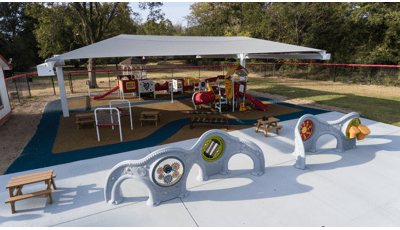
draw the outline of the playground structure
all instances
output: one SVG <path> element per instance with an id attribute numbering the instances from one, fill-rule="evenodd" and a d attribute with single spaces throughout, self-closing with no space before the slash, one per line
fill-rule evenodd
<path id="1" fill-rule="evenodd" d="M 195 92 L 192 97 L 192 101 L 197 111 L 197 106 L 201 106 L 203 104 L 210 104 L 215 104 L 215 108 L 221 112 L 223 104 L 230 105 L 232 106 L 232 110 L 234 113 L 235 104 L 237 108 L 238 101 L 242 100 L 241 104 L 239 111 L 243 111 L 249 109 L 245 103 L 246 97 L 252 103 L 259 109 L 264 111 L 268 109 L 268 106 L 264 104 L 260 101 L 246 94 L 246 91 L 248 79 L 248 72 L 245 68 L 240 65 L 236 65 L 231 67 L 225 76 L 220 75 L 214 78 L 205 79 L 205 83 L 218 82 L 218 86 L 214 87 L 208 87 L 206 92 L 200 92 L 200 86 L 198 94 Z M 224 80 L 224 87 L 220 87 L 220 80 Z M 218 89 L 218 94 L 213 93 L 215 89 Z M 235 74 L 238 80 L 239 81 L 235 82 Z"/>
<path id="2" fill-rule="evenodd" d="M 160 149 L 139 160 L 128 160 L 121 162 L 113 167 L 107 175 L 104 189 L 105 201 L 110 204 L 120 204 L 123 200 L 120 189 L 122 182 L 127 179 L 135 179 L 141 182 L 148 188 L 149 194 L 147 205 L 152 206 L 156 206 L 165 201 L 180 197 L 187 197 L 189 193 L 186 188 L 186 183 L 190 169 L 196 164 L 200 167 L 199 174 L 196 178 L 200 181 L 206 181 L 211 176 L 219 173 L 225 175 L 229 174 L 228 163 L 231 157 L 236 154 L 242 153 L 248 156 L 252 159 L 254 166 L 251 174 L 257 176 L 263 175 L 265 171 L 265 162 L 264 155 L 260 147 L 251 141 L 244 139 L 232 136 L 221 130 L 209 130 L 201 136 L 191 149 L 187 150 L 179 147 L 169 147 Z"/>
<path id="3" fill-rule="evenodd" d="M 334 150 L 338 152 L 343 152 L 350 149 L 356 148 L 356 138 L 360 140 L 364 139 L 366 135 L 370 134 L 370 130 L 365 126 L 361 125 L 359 113 L 355 112 L 352 112 L 335 121 L 325 121 L 318 119 L 315 115 L 307 114 L 303 115 L 298 121 L 294 131 L 295 137 L 295 149 L 292 155 L 295 155 L 296 159 L 295 167 L 301 169 L 305 169 L 306 161 L 306 151 L 316 152 L 316 143 L 319 137 L 325 134 L 330 134 L 335 137 L 337 141 L 337 145 Z"/>
<path id="4" fill-rule="evenodd" d="M 96 108 L 94 112 L 95 116 L 95 120 L 96 128 L 97 133 L 98 141 L 100 141 L 100 136 L 98 128 L 100 126 L 112 126 L 113 131 L 114 130 L 114 126 L 118 126 L 119 127 L 120 137 L 121 143 L 122 141 L 122 135 L 120 117 L 120 113 L 118 109 L 116 108 Z M 110 115 L 109 116 L 103 112 L 102 114 L 102 111 L 106 111 L 106 110 L 110 111 Z M 118 120 L 118 123 L 114 123 L 114 119 Z M 101 115 L 99 115 L 98 116 L 97 111 L 100 111 Z M 113 111 L 115 111 L 115 114 L 113 114 Z"/>
<path id="5" fill-rule="evenodd" d="M 144 59 L 142 59 L 130 57 L 120 62 L 121 67 L 123 71 L 123 75 L 134 75 L 135 77 L 135 79 L 147 79 L 147 71 L 145 70 L 146 68 L 147 61 Z M 135 70 L 135 71 L 133 70 L 134 68 Z"/>
<path id="6" fill-rule="evenodd" d="M 120 98 L 125 99 L 124 96 L 125 93 L 130 92 L 137 93 L 139 96 L 144 93 L 152 93 L 156 98 L 155 90 L 156 92 L 156 88 L 154 82 L 154 81 L 149 80 L 135 79 L 135 75 L 119 75 L 118 77 L 117 75 L 118 84 L 117 86 L 111 89 L 105 93 L 101 95 L 93 97 L 93 100 L 97 100 L 105 97 L 114 92 L 118 90 L 118 94 Z M 160 87 L 159 83 L 157 89 L 160 90 L 166 88 L 165 85 L 161 85 Z"/>
<path id="7" fill-rule="evenodd" d="M 130 118 L 131 130 L 133 130 L 132 114 L 131 107 L 131 103 L 127 100 L 110 100 L 109 105 L 110 110 L 112 107 L 112 103 L 115 102 L 124 102 L 128 103 L 128 109 L 129 113 L 123 113 L 123 112 L 125 109 L 125 107 L 116 107 L 120 112 L 119 116 L 128 116 L 129 114 Z"/>

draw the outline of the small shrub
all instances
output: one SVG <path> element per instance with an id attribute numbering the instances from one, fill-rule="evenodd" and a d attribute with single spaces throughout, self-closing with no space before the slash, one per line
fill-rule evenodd
<path id="1" fill-rule="evenodd" d="M 392 81 L 393 80 L 389 77 L 385 77 L 384 80 L 387 84 L 387 85 L 391 85 L 390 84 Z"/>

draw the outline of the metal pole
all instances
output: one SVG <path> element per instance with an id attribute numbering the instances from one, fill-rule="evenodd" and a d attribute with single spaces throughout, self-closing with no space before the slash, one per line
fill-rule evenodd
<path id="1" fill-rule="evenodd" d="M 18 89 L 16 82 L 16 79 L 14 79 L 15 86 L 17 93 L 18 100 L 20 104 L 20 99 Z"/>
<path id="2" fill-rule="evenodd" d="M 264 77 L 266 77 L 267 65 L 265 65 L 265 72 Z"/>
<path id="3" fill-rule="evenodd" d="M 53 87 L 54 95 L 56 95 L 55 87 L 53 77 L 52 75 L 51 78 Z"/>
<path id="4" fill-rule="evenodd" d="M 275 75 L 275 63 L 273 66 L 273 78 Z"/>
<path id="5" fill-rule="evenodd" d="M 199 80 L 200 78 L 200 68 L 198 68 L 199 70 Z"/>
<path id="6" fill-rule="evenodd" d="M 336 70 L 337 66 L 335 64 L 334 71 L 334 78 L 333 82 L 335 82 L 336 72 Z"/>
<path id="7" fill-rule="evenodd" d="M 109 72 L 107 72 L 108 74 L 109 86 L 110 90 L 111 88 L 110 83 L 110 79 Z"/>
<path id="8" fill-rule="evenodd" d="M 29 97 L 32 97 L 31 93 L 30 88 L 29 80 L 27 74 L 25 74 L 26 79 L 28 87 Z"/>
<path id="9" fill-rule="evenodd" d="M 70 88 L 72 94 L 73 92 L 72 78 L 71 73 L 69 73 L 70 83 Z"/>

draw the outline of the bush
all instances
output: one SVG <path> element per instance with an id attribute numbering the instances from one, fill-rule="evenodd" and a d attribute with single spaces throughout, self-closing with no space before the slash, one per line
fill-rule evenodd
<path id="1" fill-rule="evenodd" d="M 385 77 L 384 80 L 387 84 L 387 85 L 391 85 L 390 84 L 392 81 L 393 80 L 389 77 Z"/>

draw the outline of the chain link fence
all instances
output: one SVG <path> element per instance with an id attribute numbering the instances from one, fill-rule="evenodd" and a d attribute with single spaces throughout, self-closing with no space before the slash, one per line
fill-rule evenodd
<path id="1" fill-rule="evenodd" d="M 400 75 L 399 68 L 390 66 L 385 67 L 360 65 L 337 65 L 313 63 L 248 63 L 245 68 L 250 72 L 250 77 L 282 77 L 339 82 L 354 84 L 367 84 L 391 86 L 400 86 Z M 218 75 L 225 75 L 231 66 L 240 62 L 205 62 L 199 61 L 197 66 L 193 66 L 185 64 L 174 64 L 164 63 L 156 65 L 147 65 L 146 69 L 140 70 L 144 72 L 143 76 L 156 82 L 163 83 L 165 80 L 170 82 L 174 79 L 185 78 L 198 78 L 200 79 L 214 77 Z M 6 79 L 8 91 L 12 105 L 16 102 L 20 103 L 30 98 L 53 95 L 59 95 L 58 83 L 57 76 L 41 77 L 34 73 L 14 73 L 14 76 Z M 87 71 L 63 71 L 64 77 L 64 81 L 67 97 L 77 96 L 94 95 L 101 94 L 117 86 L 117 76 L 123 74 L 122 69 L 117 69 L 113 66 L 107 66 L 103 67 L 99 66 L 96 73 L 96 81 L 98 88 L 88 88 L 88 75 Z M 204 64 L 213 64 L 211 65 L 202 65 Z"/>

